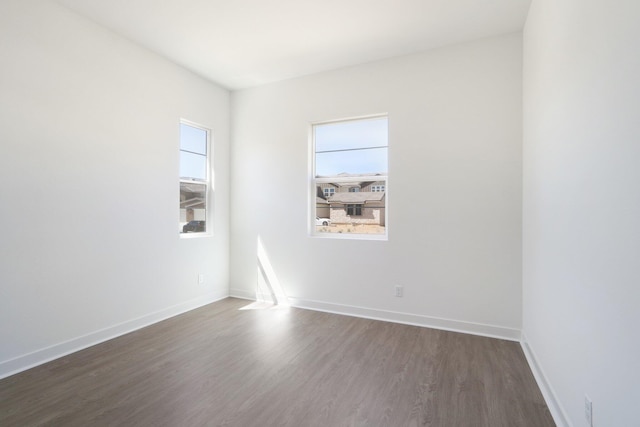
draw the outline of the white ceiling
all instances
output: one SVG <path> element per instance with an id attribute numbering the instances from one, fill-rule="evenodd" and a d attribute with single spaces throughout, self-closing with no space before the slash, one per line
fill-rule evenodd
<path id="1" fill-rule="evenodd" d="M 61 4 L 98 23 L 226 88 L 239 89 L 396 56 L 404 55 L 442 46 L 522 30 L 531 0 L 230 0 L 56 0 Z"/>

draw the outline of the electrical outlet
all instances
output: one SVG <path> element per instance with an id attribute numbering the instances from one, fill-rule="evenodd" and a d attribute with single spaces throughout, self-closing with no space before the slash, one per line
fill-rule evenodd
<path id="1" fill-rule="evenodd" d="M 398 297 L 403 297 L 403 286 L 397 285 L 395 287 L 395 296 Z"/>
<path id="2" fill-rule="evenodd" d="M 592 410 L 592 402 L 590 398 L 585 394 L 584 404 L 585 418 L 587 422 L 587 427 L 593 427 Z"/>
<path id="3" fill-rule="evenodd" d="M 204 284 L 204 274 L 199 274 L 198 277 L 198 284 Z"/>

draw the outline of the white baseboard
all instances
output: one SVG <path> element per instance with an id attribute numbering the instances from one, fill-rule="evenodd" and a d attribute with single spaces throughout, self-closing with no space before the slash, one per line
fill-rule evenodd
<path id="1" fill-rule="evenodd" d="M 274 298 L 273 294 L 261 292 L 256 290 L 252 291 L 248 291 L 243 289 L 239 289 L 231 288 L 229 296 L 232 297 L 249 300 L 256 301 L 274 302 Z"/>
<path id="2" fill-rule="evenodd" d="M 555 393 L 542 368 L 539 363 L 535 353 L 527 341 L 525 332 L 522 330 L 522 337 L 520 343 L 526 358 L 547 405 L 555 422 L 558 427 L 572 427 L 571 423 Z"/>
<path id="3" fill-rule="evenodd" d="M 125 334 L 211 303 L 226 298 L 229 294 L 225 293 L 213 293 L 191 300 L 112 326 L 60 343 L 8 360 L 0 362 L 0 379 L 4 378 L 53 360 Z"/>
<path id="4" fill-rule="evenodd" d="M 251 291 L 248 291 L 244 289 L 230 288 L 229 292 L 229 296 L 231 297 L 250 300 L 256 300 L 256 294 L 255 290 Z"/>
<path id="5" fill-rule="evenodd" d="M 331 303 L 292 297 L 288 297 L 290 305 L 294 307 L 312 310 L 392 322 L 450 331 L 515 341 L 520 341 L 520 330 L 518 329 L 461 321 L 383 310 Z M 249 291 L 242 289 L 230 288 L 230 297 L 252 300 L 260 299 L 271 302 L 271 295 L 256 295 L 256 291 Z"/>
<path id="6" fill-rule="evenodd" d="M 461 321 L 440 318 L 414 314 L 405 313 L 338 304 L 289 297 L 291 306 L 300 308 L 371 319 L 431 328 L 450 331 L 502 339 L 513 341 L 520 341 L 520 331 L 519 329 Z"/>

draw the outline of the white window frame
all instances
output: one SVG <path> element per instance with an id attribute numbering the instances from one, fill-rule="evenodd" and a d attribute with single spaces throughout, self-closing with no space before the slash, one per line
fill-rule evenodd
<path id="1" fill-rule="evenodd" d="M 178 130 L 179 134 L 178 141 L 179 148 L 178 152 L 179 156 L 178 163 L 179 187 L 181 183 L 192 183 L 205 185 L 205 232 L 195 232 L 183 233 L 181 226 L 179 230 L 179 235 L 181 239 L 186 239 L 208 237 L 213 236 L 213 204 L 211 196 L 212 192 L 212 178 L 213 174 L 212 167 L 212 132 L 211 128 L 182 118 L 179 121 Z M 180 156 L 182 151 L 182 143 L 180 131 L 180 125 L 185 125 L 205 131 L 207 139 L 206 144 L 206 178 L 203 180 L 195 178 L 182 177 L 180 172 Z M 182 223 L 179 218 L 178 224 Z"/>
<path id="2" fill-rule="evenodd" d="M 309 205 L 308 222 L 309 226 L 308 231 L 309 236 L 315 238 L 346 240 L 370 240 L 387 241 L 389 234 L 389 194 L 385 190 L 385 234 L 380 234 L 336 233 L 326 233 L 318 232 L 315 225 L 316 211 L 316 202 L 317 186 L 324 183 L 335 183 L 336 177 L 322 178 L 316 177 L 316 148 L 314 126 L 379 118 L 385 118 L 389 119 L 389 113 L 380 113 L 371 115 L 352 117 L 334 120 L 312 122 L 309 127 L 309 188 L 308 207 Z M 387 135 L 387 175 L 370 175 L 347 177 L 340 177 L 340 183 L 360 183 L 366 181 L 383 181 L 385 189 L 388 187 L 390 165 L 389 158 L 389 135 Z M 363 204 L 362 209 L 366 208 Z M 346 204 L 344 207 L 346 211 Z"/>

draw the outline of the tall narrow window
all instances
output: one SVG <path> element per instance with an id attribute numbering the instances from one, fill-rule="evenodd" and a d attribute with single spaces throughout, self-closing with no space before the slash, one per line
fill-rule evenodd
<path id="1" fill-rule="evenodd" d="M 371 117 L 312 124 L 312 186 L 310 190 L 312 195 L 323 194 L 322 189 L 335 188 L 335 192 L 326 198 L 328 191 L 324 191 L 325 198 L 311 197 L 312 203 L 310 216 L 312 234 L 318 236 L 348 237 L 380 239 L 387 236 L 388 143 L 388 116 Z M 317 218 L 327 218 L 329 226 L 318 226 Z"/>
<path id="2" fill-rule="evenodd" d="M 207 221 L 208 198 L 210 183 L 209 161 L 210 133 L 208 129 L 192 123 L 181 121 L 180 126 L 180 209 L 179 229 L 181 233 L 206 233 L 211 228 Z"/>

